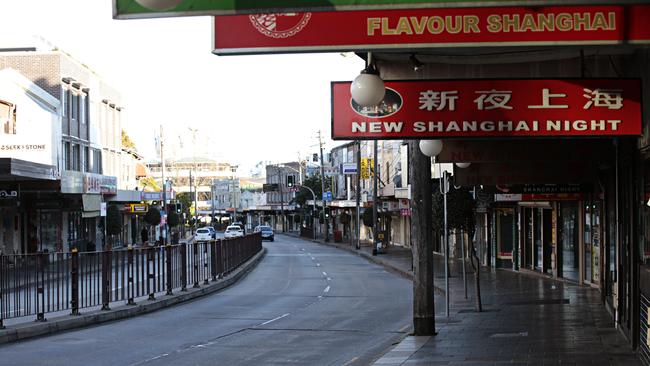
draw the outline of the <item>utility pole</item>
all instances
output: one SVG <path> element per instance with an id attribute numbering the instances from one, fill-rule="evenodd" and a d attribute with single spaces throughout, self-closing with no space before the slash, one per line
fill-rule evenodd
<path id="1" fill-rule="evenodd" d="M 321 178 L 322 194 L 321 196 L 323 208 L 323 212 L 325 228 L 325 236 L 324 238 L 325 242 L 329 242 L 329 221 L 325 213 L 326 209 L 326 203 L 324 198 L 325 196 L 325 182 L 324 165 L 323 148 L 323 144 L 321 132 L 319 129 L 318 133 L 320 152 L 321 174 Z"/>
<path id="2" fill-rule="evenodd" d="M 285 220 L 284 207 L 283 200 L 284 202 L 283 191 L 283 184 L 281 170 L 280 166 L 276 166 L 278 174 L 278 180 L 279 184 L 278 185 L 280 196 L 281 213 L 282 227 L 282 232 L 285 232 Z"/>
<path id="3" fill-rule="evenodd" d="M 373 241 L 374 247 L 372 253 L 373 255 L 377 255 L 378 249 L 378 197 L 377 193 L 378 185 L 378 171 L 377 167 L 378 161 L 378 141 L 374 139 L 374 150 L 373 173 Z"/>
<path id="4" fill-rule="evenodd" d="M 189 183 L 190 197 L 190 201 L 192 198 L 193 178 L 192 175 L 192 169 L 190 169 L 189 172 Z M 194 232 L 194 223 L 193 222 L 191 226 L 190 227 L 191 233 L 193 236 Z M 190 219 L 192 222 L 193 216 L 190 212 Z"/>
<path id="5" fill-rule="evenodd" d="M 434 288 L 433 249 L 432 247 L 433 235 L 431 228 L 432 218 L 431 159 L 421 153 L 418 140 L 408 141 L 408 155 L 409 159 L 408 180 L 412 188 L 412 198 L 411 202 L 412 214 L 410 222 L 412 255 L 413 259 L 413 320 L 414 336 L 428 336 L 435 335 Z"/>
<path id="6" fill-rule="evenodd" d="M 211 181 L 211 226 L 214 227 L 215 225 L 214 221 L 215 217 L 215 186 L 214 177 Z"/>
<path id="7" fill-rule="evenodd" d="M 167 189 L 167 185 L 165 179 L 165 170 L 164 147 L 164 142 L 163 127 L 164 126 L 160 125 L 160 152 L 161 160 L 162 182 L 163 214 L 165 217 L 165 221 L 162 228 L 163 229 L 162 240 L 162 245 L 166 245 L 167 233 L 167 216 L 166 218 L 167 212 L 167 197 L 166 193 Z"/>
<path id="8" fill-rule="evenodd" d="M 357 142 L 357 167 L 356 198 L 356 236 L 357 234 L 356 243 L 356 249 L 359 250 L 360 248 L 360 229 L 361 225 L 360 220 L 360 211 L 361 191 L 361 187 L 360 183 L 361 177 L 361 142 L 359 139 Z"/>

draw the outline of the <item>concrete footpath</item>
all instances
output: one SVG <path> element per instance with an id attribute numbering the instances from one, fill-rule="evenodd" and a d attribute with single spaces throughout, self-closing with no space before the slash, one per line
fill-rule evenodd
<path id="1" fill-rule="evenodd" d="M 101 323 L 122 319 L 144 314 L 168 307 L 219 291 L 237 282 L 252 270 L 262 260 L 266 253 L 266 249 L 263 249 L 240 267 L 223 278 L 205 285 L 201 282 L 199 288 L 193 288 L 190 284 L 186 291 L 175 289 L 172 295 L 158 294 L 155 300 L 150 300 L 145 297 L 135 299 L 136 305 L 119 305 L 111 304 L 111 310 L 101 310 L 97 308 L 89 309 L 81 309 L 81 315 L 70 315 L 62 313 L 58 314 L 46 313 L 47 321 L 41 322 L 30 320 L 22 322 L 15 320 L 4 329 L 0 329 L 0 344 L 54 333 L 94 325 Z"/>
<path id="2" fill-rule="evenodd" d="M 376 361 L 375 365 L 393 366 L 398 365 L 567 365 L 613 366 L 641 365 L 626 339 L 616 328 L 611 316 L 604 307 L 598 290 L 536 275 L 503 270 L 481 269 L 481 292 L 484 312 L 475 312 L 474 288 L 474 274 L 468 261 L 466 270 L 467 274 L 468 296 L 466 300 L 460 262 L 453 262 L 450 266 L 450 312 L 448 318 L 445 313 L 444 290 L 444 258 L 434 255 L 436 323 L 437 336 L 421 337 L 408 336 Z M 348 243 L 324 243 L 321 239 L 316 242 L 353 252 L 402 276 L 413 279 L 411 250 L 399 247 L 389 247 L 381 254 L 372 256 L 372 245 L 365 243 L 358 251 Z"/>

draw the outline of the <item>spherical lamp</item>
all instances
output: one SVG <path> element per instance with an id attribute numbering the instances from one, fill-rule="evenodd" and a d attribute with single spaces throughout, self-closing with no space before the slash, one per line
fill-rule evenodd
<path id="1" fill-rule="evenodd" d="M 175 7 L 179 5 L 183 0 L 136 0 L 136 2 L 144 7 L 148 8 L 148 9 L 161 11 L 170 9 Z"/>
<path id="2" fill-rule="evenodd" d="M 467 168 L 472 164 L 469 162 L 457 162 L 456 164 L 455 162 L 456 167 L 463 169 Z"/>
<path id="3" fill-rule="evenodd" d="M 443 148 L 443 142 L 440 140 L 420 140 L 419 145 L 421 152 L 425 155 L 429 157 L 433 157 L 439 155 Z"/>
<path id="4" fill-rule="evenodd" d="M 379 77 L 379 73 L 371 65 L 365 69 L 361 71 L 360 75 L 355 78 L 350 87 L 352 98 L 357 104 L 363 107 L 372 107 L 378 105 L 384 99 L 385 93 L 385 86 L 383 80 Z"/>

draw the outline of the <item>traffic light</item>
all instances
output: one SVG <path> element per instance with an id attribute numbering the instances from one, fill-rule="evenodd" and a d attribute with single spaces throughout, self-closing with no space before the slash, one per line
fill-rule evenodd
<path id="1" fill-rule="evenodd" d="M 181 212 L 182 214 L 182 204 L 180 202 L 176 202 L 178 203 L 175 203 L 175 209 L 176 213 L 180 214 Z"/>
<path id="2" fill-rule="evenodd" d="M 331 214 L 330 208 L 325 208 L 325 218 L 328 219 L 330 218 L 330 212 Z"/>
<path id="3" fill-rule="evenodd" d="M 287 186 L 289 187 L 293 187 L 295 183 L 295 176 L 291 175 L 288 175 L 287 178 Z"/>

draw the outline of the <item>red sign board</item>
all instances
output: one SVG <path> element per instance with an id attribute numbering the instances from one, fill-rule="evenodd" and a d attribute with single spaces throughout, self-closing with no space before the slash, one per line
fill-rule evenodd
<path id="1" fill-rule="evenodd" d="M 345 51 L 376 49 L 404 49 L 438 47 L 548 45 L 650 43 L 650 28 L 646 25 L 650 16 L 650 5 L 591 6 L 582 6 L 460 8 L 384 10 L 217 16 L 214 21 L 214 53 L 221 55 L 259 53 Z"/>
<path id="2" fill-rule="evenodd" d="M 641 135 L 640 79 L 566 79 L 560 80 L 524 79 L 520 80 L 455 80 L 433 81 L 400 81 L 386 82 L 386 96 L 378 107 L 361 107 L 352 100 L 350 92 L 350 82 L 332 82 L 332 138 L 336 140 L 365 139 L 422 139 L 456 137 L 518 137 L 603 136 Z"/>

